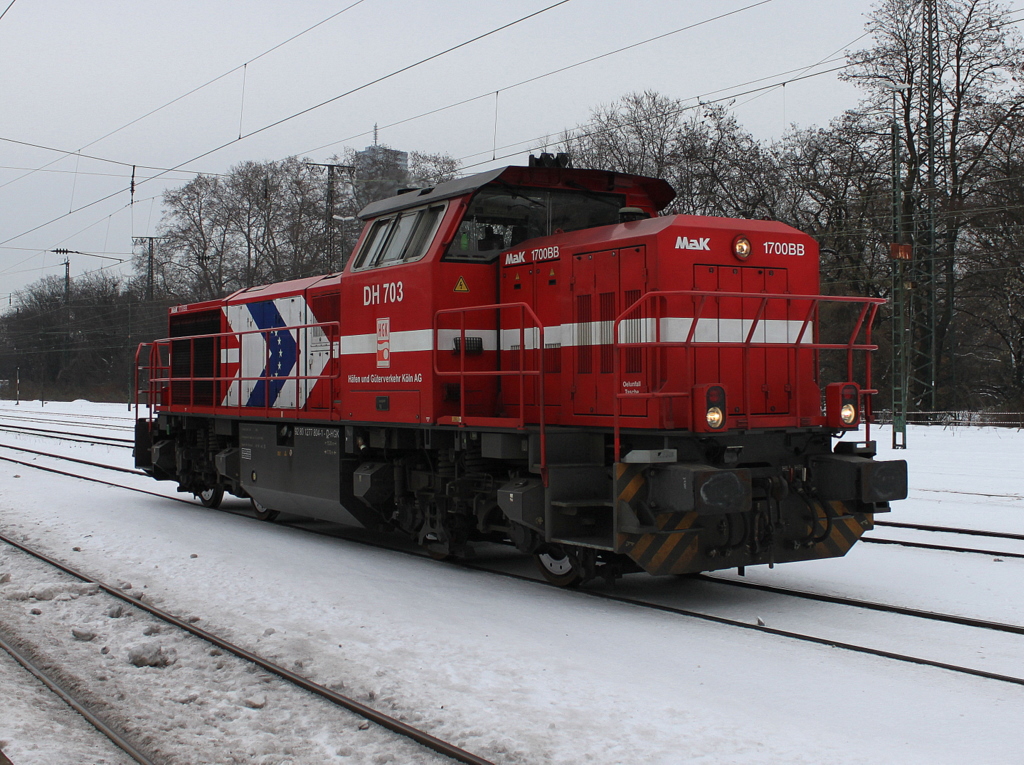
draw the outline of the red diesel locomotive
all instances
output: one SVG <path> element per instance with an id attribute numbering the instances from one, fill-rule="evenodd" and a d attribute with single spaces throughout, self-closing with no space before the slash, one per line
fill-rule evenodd
<path id="1" fill-rule="evenodd" d="M 222 299 L 171 308 L 168 338 L 139 347 L 137 402 L 151 405 L 136 429 L 136 466 L 215 507 L 226 492 L 250 499 L 259 517 L 270 520 L 282 512 L 409 534 L 436 557 L 462 554 L 476 540 L 506 541 L 535 556 L 546 579 L 561 586 L 636 571 L 676 574 L 843 555 L 891 501 L 907 495 L 906 462 L 874 460 L 874 442 L 832 441 L 863 424 L 870 428 L 871 325 L 880 299 L 820 296 L 817 245 L 810 237 L 781 223 L 679 215 L 657 217 L 675 194 L 663 180 L 610 172 L 572 169 L 546 155 L 528 167 L 505 167 L 375 202 L 363 210 L 364 229 L 342 273 L 244 289 Z"/>

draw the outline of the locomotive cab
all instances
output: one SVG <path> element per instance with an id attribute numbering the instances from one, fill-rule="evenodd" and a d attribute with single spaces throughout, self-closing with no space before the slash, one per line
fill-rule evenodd
<path id="1" fill-rule="evenodd" d="M 525 322 L 520 308 L 486 308 L 500 303 L 525 304 L 535 313 L 532 300 L 506 300 L 499 292 L 499 268 L 508 250 L 574 231 L 616 224 L 620 208 L 628 205 L 653 215 L 675 196 L 666 182 L 621 174 L 550 167 L 510 167 L 406 193 L 368 206 L 359 216 L 367 221 L 343 279 L 342 298 L 353 333 L 375 341 L 372 357 L 351 341 L 343 346 L 352 387 L 345 398 L 353 405 L 342 408 L 342 417 L 354 417 L 372 401 L 379 418 L 403 422 L 446 423 L 465 416 L 503 418 L 508 412 L 498 339 L 509 336 Z M 471 373 L 472 379 L 455 377 L 456 368 Z"/>

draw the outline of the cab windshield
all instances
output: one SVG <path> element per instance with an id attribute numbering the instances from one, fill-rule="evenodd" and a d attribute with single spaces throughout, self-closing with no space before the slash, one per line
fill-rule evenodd
<path id="1" fill-rule="evenodd" d="M 598 192 L 539 189 L 502 184 L 485 186 L 475 194 L 444 259 L 448 261 L 465 261 L 486 262 L 493 261 L 501 251 L 508 249 L 527 239 L 617 223 L 619 210 L 625 203 L 625 195 Z"/>

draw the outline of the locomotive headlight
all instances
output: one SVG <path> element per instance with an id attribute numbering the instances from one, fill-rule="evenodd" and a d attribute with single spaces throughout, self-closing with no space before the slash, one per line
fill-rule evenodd
<path id="1" fill-rule="evenodd" d="M 844 424 L 849 425 L 855 421 L 857 417 L 857 412 L 856 407 L 852 404 L 847 403 L 842 406 L 840 413 L 840 418 Z"/>
<path id="2" fill-rule="evenodd" d="M 827 425 L 832 428 L 856 428 L 860 423 L 861 414 L 860 407 L 860 387 L 855 383 L 833 383 L 826 386 L 826 413 Z"/>
<path id="3" fill-rule="evenodd" d="M 728 412 L 726 391 L 723 385 L 717 384 L 706 384 L 693 387 L 691 395 L 692 409 L 691 429 L 698 432 L 708 432 L 725 430 L 728 424 Z"/>
<path id="4" fill-rule="evenodd" d="M 739 260 L 746 260 L 750 255 L 752 251 L 752 246 L 750 240 L 744 236 L 739 236 L 734 239 L 733 244 L 733 253 Z"/>

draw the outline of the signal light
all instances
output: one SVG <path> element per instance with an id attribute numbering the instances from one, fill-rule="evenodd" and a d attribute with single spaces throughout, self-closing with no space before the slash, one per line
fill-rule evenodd
<path id="1" fill-rule="evenodd" d="M 752 246 L 750 240 L 744 236 L 739 236 L 734 239 L 732 247 L 733 254 L 740 260 L 746 260 L 750 255 L 752 251 Z"/>
<path id="2" fill-rule="evenodd" d="M 716 384 L 694 387 L 692 394 L 692 431 L 705 432 L 719 431 L 725 428 L 727 421 L 726 393 L 724 387 Z"/>
<path id="3" fill-rule="evenodd" d="M 858 427 L 860 423 L 860 387 L 854 383 L 833 383 L 826 386 L 826 422 L 829 427 L 837 429 L 850 429 Z"/>

